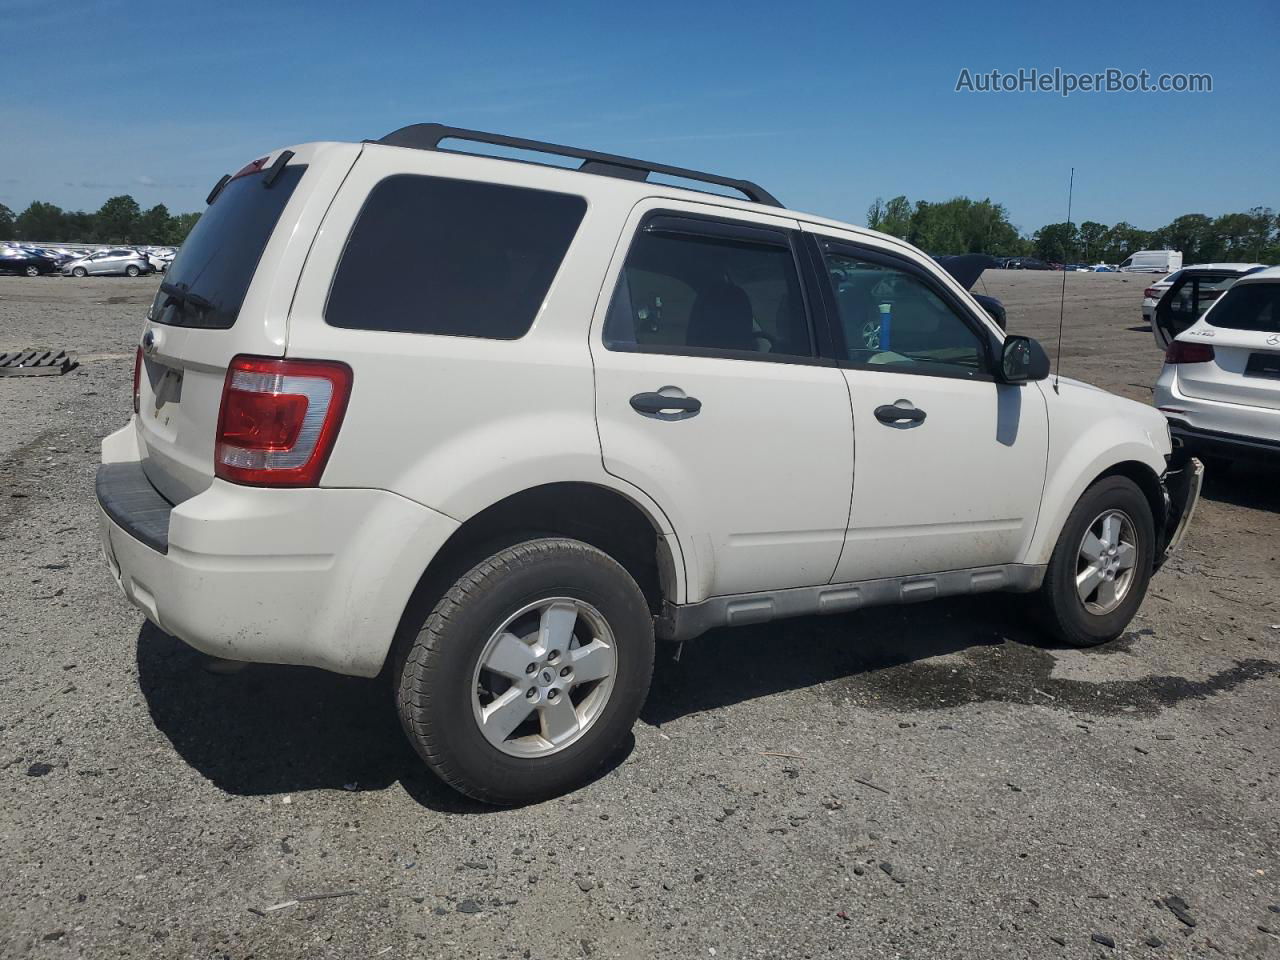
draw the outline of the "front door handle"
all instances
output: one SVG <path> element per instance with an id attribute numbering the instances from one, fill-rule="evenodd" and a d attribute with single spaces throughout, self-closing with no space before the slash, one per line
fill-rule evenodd
<path id="1" fill-rule="evenodd" d="M 684 419 L 696 415 L 701 409 L 701 401 L 694 397 L 682 396 L 668 396 L 658 392 L 643 392 L 629 398 L 632 408 L 643 415 L 652 416 L 662 419 Z"/>
<path id="2" fill-rule="evenodd" d="M 886 424 L 893 425 L 900 423 L 909 423 L 916 424 L 924 421 L 926 417 L 926 412 L 911 405 L 909 401 L 900 401 L 896 404 L 883 405 L 876 408 L 874 414 L 879 421 Z"/>

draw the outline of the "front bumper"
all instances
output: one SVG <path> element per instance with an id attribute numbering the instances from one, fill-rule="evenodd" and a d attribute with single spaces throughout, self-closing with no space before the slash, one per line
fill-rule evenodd
<path id="1" fill-rule="evenodd" d="M 208 489 L 176 505 L 170 505 L 146 481 L 132 424 L 104 439 L 99 481 L 100 541 L 112 573 L 125 596 L 159 628 L 207 654 L 233 660 L 314 666 L 347 675 L 372 676 L 380 671 L 405 606 L 431 559 L 459 524 L 415 502 L 386 491 L 363 489 L 265 489 L 239 486 L 215 479 Z"/>
<path id="2" fill-rule="evenodd" d="M 1204 475 L 1204 465 L 1196 458 L 1175 455 L 1174 462 L 1161 480 L 1166 502 L 1166 512 L 1164 528 L 1164 547 L 1159 555 L 1157 567 L 1163 564 L 1182 544 L 1199 501 Z"/>

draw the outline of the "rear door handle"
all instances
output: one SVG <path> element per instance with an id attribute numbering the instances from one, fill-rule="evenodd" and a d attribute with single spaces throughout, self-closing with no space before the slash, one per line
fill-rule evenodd
<path id="1" fill-rule="evenodd" d="M 876 408 L 874 414 L 880 422 L 891 425 L 905 422 L 910 423 L 919 423 L 924 421 L 926 417 L 926 412 L 911 405 L 909 401 L 899 401 L 898 404 L 883 405 Z"/>
<path id="2" fill-rule="evenodd" d="M 643 392 L 630 397 L 631 407 L 643 415 L 656 417 L 660 419 L 684 419 L 696 415 L 701 409 L 701 401 L 694 397 L 682 396 L 668 396 L 658 392 Z"/>

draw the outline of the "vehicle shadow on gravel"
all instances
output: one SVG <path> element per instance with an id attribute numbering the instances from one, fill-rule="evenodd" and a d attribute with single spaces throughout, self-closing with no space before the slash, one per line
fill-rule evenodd
<path id="1" fill-rule="evenodd" d="M 185 762 L 224 791 L 238 795 L 273 795 L 315 790 L 381 790 L 398 782 L 420 804 L 446 813 L 486 813 L 501 809 L 472 801 L 445 786 L 427 770 L 407 742 L 396 715 L 386 677 L 367 679 L 343 676 L 316 669 L 255 664 L 229 675 L 214 675 L 205 670 L 206 657 L 148 623 L 141 628 L 137 641 L 138 681 L 156 727 L 168 738 Z M 624 760 L 635 742 L 631 738 L 600 777 Z"/>
<path id="2" fill-rule="evenodd" d="M 1206 466 L 1202 496 L 1207 499 L 1242 507 L 1280 513 L 1280 467 L 1242 462 L 1230 465 L 1227 469 L 1212 463 Z"/>
<path id="3" fill-rule="evenodd" d="M 1088 714 L 1153 715 L 1184 700 L 1209 697 L 1254 679 L 1280 675 L 1280 663 L 1258 659 L 1244 660 L 1202 679 L 1155 675 L 1133 680 L 1086 681 L 1052 676 L 1059 655 L 1098 657 L 1136 652 L 1140 644 L 1161 640 L 1150 628 L 1126 634 L 1112 643 L 1085 652 L 1057 645 L 1022 614 L 1020 598 L 995 595 L 862 611 L 851 614 L 718 630 L 685 644 L 679 663 L 662 657 L 642 720 L 655 725 L 738 702 L 806 687 L 836 703 L 887 710 L 937 710 L 984 702 L 1027 703 Z"/>

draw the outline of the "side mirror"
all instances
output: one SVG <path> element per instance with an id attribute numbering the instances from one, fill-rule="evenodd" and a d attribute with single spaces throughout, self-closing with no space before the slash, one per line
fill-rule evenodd
<path id="1" fill-rule="evenodd" d="M 1042 380 L 1048 377 L 1050 370 L 1050 361 L 1042 346 L 1035 340 L 1026 336 L 1012 335 L 1005 339 L 1001 355 L 1000 374 L 1001 381 L 1007 383 L 1022 383 Z"/>

